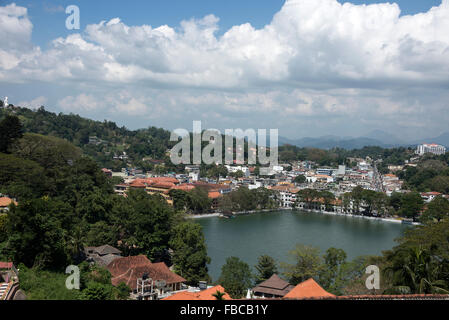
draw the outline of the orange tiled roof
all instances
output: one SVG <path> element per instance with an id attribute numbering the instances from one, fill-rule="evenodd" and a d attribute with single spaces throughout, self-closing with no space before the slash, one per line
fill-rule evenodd
<path id="1" fill-rule="evenodd" d="M 11 269 L 13 265 L 13 263 L 11 262 L 4 262 L 0 261 L 0 269 Z"/>
<path id="2" fill-rule="evenodd" d="M 175 186 L 171 188 L 177 190 L 189 191 L 195 189 L 195 186 L 191 184 L 181 184 L 179 185 L 175 185 Z"/>
<path id="3" fill-rule="evenodd" d="M 215 199 L 221 197 L 221 193 L 217 191 L 212 191 L 208 192 L 208 197 L 212 199 Z"/>
<path id="4" fill-rule="evenodd" d="M 288 293 L 283 298 L 290 299 L 304 299 L 313 298 L 332 297 L 336 296 L 326 291 L 317 283 L 312 278 L 299 284 L 295 287 Z"/>
<path id="5" fill-rule="evenodd" d="M 0 207 L 6 207 L 10 205 L 12 203 L 16 204 L 15 205 L 19 204 L 15 201 L 14 201 L 8 197 L 1 197 L 0 200 Z"/>
<path id="6" fill-rule="evenodd" d="M 211 288 L 198 292 L 193 292 L 183 291 L 163 299 L 161 300 L 216 300 L 216 297 L 212 295 L 219 291 L 226 294 L 223 295 L 224 300 L 232 300 L 232 298 L 226 293 L 224 288 L 222 286 L 218 285 Z"/>
<path id="7" fill-rule="evenodd" d="M 174 187 L 175 185 L 174 183 L 166 182 L 157 182 L 147 185 L 150 187 L 165 189 L 170 189 Z"/>

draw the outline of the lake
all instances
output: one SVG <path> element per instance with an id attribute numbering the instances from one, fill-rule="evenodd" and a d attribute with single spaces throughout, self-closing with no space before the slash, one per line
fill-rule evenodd
<path id="1" fill-rule="evenodd" d="M 266 254 L 271 256 L 279 262 L 288 262 L 288 251 L 292 250 L 296 244 L 312 245 L 321 249 L 323 254 L 330 247 L 345 249 L 349 261 L 361 255 L 380 255 L 382 251 L 390 249 L 396 245 L 395 239 L 401 236 L 409 226 L 395 223 L 358 218 L 296 211 L 283 210 L 281 211 L 238 216 L 233 219 L 226 219 L 215 217 L 196 219 L 195 221 L 202 226 L 211 262 L 209 266 L 209 273 L 215 282 L 221 273 L 221 268 L 227 257 L 234 256 L 238 257 L 253 267 L 257 262 L 257 258 L 261 255 Z"/>

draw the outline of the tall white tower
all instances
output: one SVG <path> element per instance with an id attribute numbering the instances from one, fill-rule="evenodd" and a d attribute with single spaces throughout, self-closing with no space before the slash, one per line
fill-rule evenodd
<path id="1" fill-rule="evenodd" d="M 8 97 L 5 97 L 4 100 L 3 104 L 6 109 L 9 105 L 8 101 Z"/>

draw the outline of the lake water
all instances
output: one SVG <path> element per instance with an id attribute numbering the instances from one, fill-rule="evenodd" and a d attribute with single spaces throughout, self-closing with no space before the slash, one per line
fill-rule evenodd
<path id="1" fill-rule="evenodd" d="M 261 255 L 266 254 L 271 256 L 279 262 L 288 262 L 288 251 L 292 250 L 296 244 L 312 245 L 321 249 L 323 254 L 330 247 L 345 249 L 349 260 L 362 255 L 380 255 L 382 251 L 390 249 L 396 245 L 395 239 L 401 236 L 404 230 L 411 227 L 402 224 L 358 218 L 294 211 L 280 211 L 278 212 L 262 213 L 240 216 L 233 219 L 225 219 L 216 217 L 196 219 L 196 222 L 202 225 L 211 262 L 209 266 L 209 273 L 215 282 L 221 273 L 221 268 L 227 257 L 234 256 L 238 257 L 253 267 L 257 262 L 257 258 Z"/>

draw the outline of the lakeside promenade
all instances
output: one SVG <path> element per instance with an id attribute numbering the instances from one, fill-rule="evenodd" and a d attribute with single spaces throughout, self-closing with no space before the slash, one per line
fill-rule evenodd
<path id="1" fill-rule="evenodd" d="M 309 212 L 330 215 L 348 217 L 357 218 L 361 218 L 371 220 L 387 222 L 400 224 L 421 225 L 421 223 L 415 222 L 406 222 L 399 218 L 390 218 L 374 217 L 359 215 L 341 213 L 325 211 L 314 210 L 306 209 L 302 209 L 300 210 L 292 208 L 279 208 L 277 209 L 268 209 L 247 211 L 237 212 L 233 212 L 233 215 L 247 215 L 255 213 L 269 212 L 282 211 L 282 210 L 286 211 Z M 212 213 L 208 214 L 187 215 L 188 219 L 196 219 L 216 217 L 219 217 L 223 214 L 219 213 Z"/>

